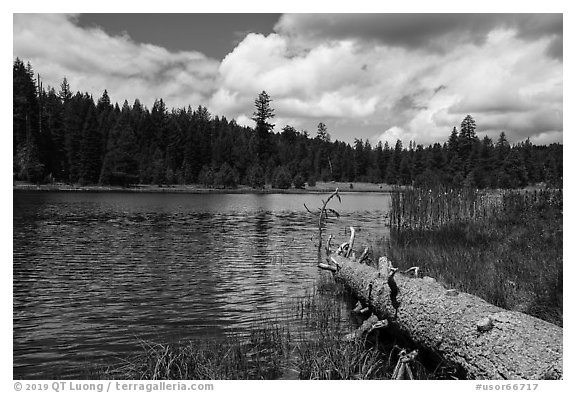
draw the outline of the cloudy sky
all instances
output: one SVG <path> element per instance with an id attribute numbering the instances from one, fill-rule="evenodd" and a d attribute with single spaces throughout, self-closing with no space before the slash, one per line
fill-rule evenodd
<path id="1" fill-rule="evenodd" d="M 113 101 L 132 103 L 136 97 L 150 108 L 156 98 L 163 98 L 169 107 L 207 106 L 210 112 L 252 126 L 254 99 L 264 89 L 274 100 L 276 131 L 288 124 L 315 135 L 318 122 L 325 122 L 332 138 L 350 142 L 357 138 L 395 142 L 399 138 L 406 144 L 411 140 L 424 144 L 446 141 L 451 131 L 469 113 L 475 118 L 480 136 L 488 135 L 494 139 L 504 130 L 512 143 L 529 138 L 535 143 L 562 142 L 563 62 L 563 20 L 561 14 L 155 14 L 97 14 L 75 15 L 51 14 L 13 14 L 13 56 L 31 62 L 46 84 L 57 88 L 65 75 L 74 90 L 90 91 L 97 99 L 106 88 Z"/>

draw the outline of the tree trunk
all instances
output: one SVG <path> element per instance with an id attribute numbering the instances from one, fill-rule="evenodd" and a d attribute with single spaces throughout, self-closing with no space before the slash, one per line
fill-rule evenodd
<path id="1" fill-rule="evenodd" d="M 522 313 L 504 310 L 470 294 L 460 293 L 453 289 L 448 290 L 430 277 L 419 278 L 399 273 L 390 275 L 388 267 L 378 269 L 359 263 L 353 258 L 333 256 L 330 267 L 338 267 L 333 273 L 336 279 L 343 281 L 359 299 L 366 306 L 380 319 L 387 319 L 390 327 L 409 337 L 416 345 L 433 350 L 449 362 L 459 366 L 465 371 L 467 379 L 561 379 L 563 372 L 563 328 Z"/>

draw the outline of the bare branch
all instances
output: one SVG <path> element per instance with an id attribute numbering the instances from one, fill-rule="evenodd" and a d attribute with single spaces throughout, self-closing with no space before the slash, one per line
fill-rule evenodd
<path id="1" fill-rule="evenodd" d="M 367 258 L 369 251 L 369 247 L 366 247 L 360 257 L 358 261 L 359 263 L 363 263 L 363 261 Z"/>
<path id="2" fill-rule="evenodd" d="M 331 262 L 339 268 L 340 266 L 340 264 L 336 261 L 337 260 L 333 258 L 335 257 L 330 257 Z"/>
<path id="3" fill-rule="evenodd" d="M 336 272 L 338 270 L 337 267 L 326 264 L 321 263 L 317 265 L 319 266 L 318 267 L 323 270 L 327 270 L 332 272 Z"/>
<path id="4" fill-rule="evenodd" d="M 327 242 L 326 247 L 326 254 L 329 255 L 330 255 L 332 251 L 331 250 L 331 241 L 333 236 L 331 235 L 330 235 Z"/>
<path id="5" fill-rule="evenodd" d="M 341 199 L 339 194 L 339 190 L 337 187 L 336 190 L 331 194 L 329 196 L 326 200 L 322 200 L 323 204 L 322 208 L 318 210 L 320 210 L 319 214 L 312 212 L 304 203 L 304 206 L 308 212 L 318 217 L 319 240 L 319 244 L 318 246 L 320 250 L 322 241 L 322 219 L 328 219 L 328 211 L 335 215 L 337 218 L 340 215 L 333 209 L 327 209 L 328 204 L 333 197 L 337 197 L 341 203 Z"/>
<path id="6" fill-rule="evenodd" d="M 351 233 L 349 243 L 348 241 L 349 247 L 345 256 L 348 257 L 350 256 L 354 243 L 355 235 L 355 231 L 354 227 L 350 227 L 350 229 Z"/>
<path id="7" fill-rule="evenodd" d="M 307 207 L 305 203 L 304 202 L 304 206 L 308 212 L 314 215 L 318 215 L 318 213 L 315 213 L 313 212 Z"/>
<path id="8" fill-rule="evenodd" d="M 413 272 L 414 276 L 414 277 L 418 277 L 419 267 L 415 266 L 404 271 L 405 275 L 406 274 Z"/>

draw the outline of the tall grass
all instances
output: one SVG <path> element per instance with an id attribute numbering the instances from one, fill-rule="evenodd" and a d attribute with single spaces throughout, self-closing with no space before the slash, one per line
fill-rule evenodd
<path id="1" fill-rule="evenodd" d="M 292 329 L 291 324 L 278 322 L 254 327 L 248 338 L 230 337 L 223 340 L 198 340 L 169 344 L 143 342 L 141 353 L 104 370 L 96 376 L 107 379 L 188 379 L 193 380 L 238 379 L 390 379 L 398 358 L 398 343 L 394 337 L 372 337 L 368 340 L 347 341 L 342 338 L 356 327 L 349 323 L 352 316 L 350 309 L 351 294 L 327 273 L 322 274 L 315 287 L 296 302 L 290 312 L 292 320 L 306 326 L 306 329 Z M 439 372 L 433 373 L 426 370 L 420 363 L 416 362 L 412 368 L 418 378 L 438 378 L 444 375 Z M 441 364 L 437 361 L 429 366 L 434 370 Z"/>
<path id="2" fill-rule="evenodd" d="M 380 253 L 385 254 L 402 268 L 420 266 L 427 275 L 433 276 L 447 285 L 477 295 L 500 307 L 524 312 L 562 326 L 562 299 L 563 295 L 562 266 L 562 217 L 563 201 L 562 190 L 545 190 L 529 192 L 509 191 L 502 193 L 482 193 L 475 190 L 428 190 L 414 189 L 392 196 L 391 213 L 391 234 L 389 242 L 380 246 Z"/>
<path id="3" fill-rule="evenodd" d="M 198 340 L 172 344 L 166 344 L 142 342 L 142 350 L 141 354 L 125 361 L 120 365 L 110 368 L 104 372 L 103 377 L 112 379 L 177 380 L 252 379 L 274 379 L 281 375 L 286 357 L 282 330 L 277 324 L 266 328 L 258 328 L 253 330 L 248 340 L 231 337 L 224 343 L 213 340 L 204 341 Z"/>

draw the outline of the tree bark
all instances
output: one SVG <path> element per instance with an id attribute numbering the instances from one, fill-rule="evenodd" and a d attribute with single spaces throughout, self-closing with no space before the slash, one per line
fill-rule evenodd
<path id="1" fill-rule="evenodd" d="M 387 319 L 391 328 L 410 338 L 415 344 L 435 351 L 450 363 L 460 366 L 466 374 L 466 379 L 561 379 L 563 374 L 563 328 L 522 313 L 504 310 L 470 294 L 460 293 L 453 289 L 448 290 L 430 277 L 418 278 L 399 273 L 395 274 L 387 267 L 377 269 L 358 262 L 354 259 L 341 256 L 331 256 L 331 267 L 337 268 L 333 273 L 336 279 L 343 281 L 360 300 L 366 306 L 380 319 Z"/>

